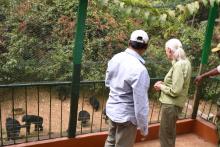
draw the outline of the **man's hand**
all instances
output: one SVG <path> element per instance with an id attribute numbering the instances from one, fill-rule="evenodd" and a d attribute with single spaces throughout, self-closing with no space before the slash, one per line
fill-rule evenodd
<path id="1" fill-rule="evenodd" d="M 196 85 L 200 85 L 201 82 L 203 78 L 202 76 L 197 76 L 194 81 L 194 82 Z"/>
<path id="2" fill-rule="evenodd" d="M 142 136 L 147 136 L 148 132 L 148 127 L 146 126 L 141 128 L 140 127 L 140 132 Z"/>

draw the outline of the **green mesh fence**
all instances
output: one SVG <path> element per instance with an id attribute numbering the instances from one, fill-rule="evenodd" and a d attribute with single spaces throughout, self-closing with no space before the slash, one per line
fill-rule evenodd
<path id="1" fill-rule="evenodd" d="M 72 74 L 72 50 L 74 47 L 77 11 L 78 7 L 78 0 L 68 1 L 70 0 L 2 0 L 0 10 L 0 83 L 9 83 L 43 81 L 70 81 Z M 137 29 L 143 29 L 150 35 L 150 41 L 148 50 L 144 56 L 149 73 L 151 77 L 163 77 L 171 65 L 167 59 L 164 50 L 164 45 L 166 41 L 172 37 L 178 38 L 182 41 L 187 54 L 192 61 L 195 73 L 199 64 L 200 54 L 200 50 L 203 39 L 204 31 L 206 23 L 199 23 L 208 17 L 201 15 L 209 11 L 205 8 L 198 12 L 195 17 L 182 15 L 177 8 L 169 7 L 162 7 L 165 2 L 158 2 L 159 8 L 156 7 L 156 2 L 153 3 L 151 9 L 146 9 L 151 6 L 144 7 L 145 5 L 124 3 L 109 1 L 107 5 L 101 5 L 99 1 L 90 1 L 89 3 L 86 24 L 86 30 L 84 42 L 84 49 L 82 63 L 81 80 L 103 80 L 105 76 L 105 72 L 108 60 L 115 54 L 122 51 L 128 47 L 128 42 L 131 32 Z M 171 12 L 176 11 L 177 15 L 173 17 Z"/>
<path id="2" fill-rule="evenodd" d="M 0 40 L 0 79 L 1 83 L 24 82 L 43 81 L 64 80 L 68 80 L 71 78 L 72 68 L 72 53 L 76 22 L 76 17 L 78 5 L 78 1 L 74 1 L 70 2 L 66 0 L 65 1 L 57 0 L 15 0 L 3 1 L 0 9 L 0 31 L 1 35 Z"/>

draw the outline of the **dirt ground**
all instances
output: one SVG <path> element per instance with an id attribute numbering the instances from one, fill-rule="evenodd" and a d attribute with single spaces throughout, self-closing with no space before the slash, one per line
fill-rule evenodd
<path id="1" fill-rule="evenodd" d="M 40 132 L 40 136 L 58 134 L 61 136 L 65 136 L 68 128 L 70 108 L 70 97 L 63 101 L 59 100 L 57 93 L 51 93 L 51 97 L 48 90 L 40 89 L 39 96 L 39 106 L 38 103 L 38 94 L 36 89 L 28 89 L 27 96 L 27 101 L 25 98 L 23 89 L 19 89 L 15 91 L 14 100 L 14 109 L 22 109 L 22 112 L 15 113 L 14 117 L 22 124 L 24 124 L 22 121 L 22 117 L 26 112 L 27 107 L 27 114 L 34 115 L 38 115 L 39 110 L 39 116 L 42 116 L 44 120 L 43 123 L 44 131 Z M 102 131 L 107 129 L 107 124 L 103 118 L 102 113 L 104 101 L 102 98 L 98 97 L 100 104 L 98 111 L 94 111 L 91 105 L 89 104 L 88 97 L 79 97 L 78 112 L 82 110 L 87 110 L 90 114 L 90 121 L 85 126 L 81 126 L 81 122 L 77 120 L 77 134 L 92 132 Z M 3 139 L 6 139 L 6 131 L 5 122 L 7 117 L 12 117 L 12 106 L 13 102 L 10 95 L 5 94 L 3 99 L 1 103 L 1 121 L 2 127 L 3 136 L 2 134 Z M 37 132 L 34 132 L 34 125 L 31 125 L 31 136 L 37 135 Z M 26 136 L 26 129 L 22 127 L 21 131 L 20 136 Z"/>
<path id="2" fill-rule="evenodd" d="M 5 121 L 7 117 L 12 117 L 12 106 L 14 102 L 14 108 L 22 110 L 19 114 L 15 113 L 15 118 L 22 124 L 22 116 L 27 112 L 27 114 L 36 115 L 42 116 L 44 120 L 43 124 L 44 130 L 41 132 L 39 132 L 40 137 L 53 138 L 57 137 L 66 136 L 68 127 L 69 120 L 70 106 L 70 100 L 69 96 L 66 100 L 62 101 L 58 99 L 58 93 L 54 91 L 51 92 L 51 96 L 48 89 L 42 88 L 38 89 L 32 88 L 27 89 L 26 97 L 24 89 L 15 89 L 13 96 L 10 91 L 5 91 L 1 96 L 1 128 L 3 141 L 6 141 L 7 135 L 6 137 Z M 87 110 L 90 114 L 90 120 L 86 126 L 82 126 L 81 122 L 77 121 L 77 134 L 82 134 L 94 132 L 99 132 L 105 130 L 107 130 L 108 126 L 104 119 L 103 120 L 102 111 L 105 106 L 107 96 L 96 96 L 100 102 L 100 106 L 98 111 L 94 111 L 88 100 L 90 95 L 94 94 L 92 93 L 83 96 L 81 95 L 79 99 L 78 112 L 82 110 Z M 158 122 L 160 119 L 160 104 L 156 101 L 150 101 L 150 106 L 149 115 L 148 119 L 150 123 Z M 214 116 L 216 113 L 216 107 L 212 105 L 211 109 L 209 104 L 201 102 L 199 109 L 204 113 L 208 114 L 210 111 Z M 31 125 L 31 133 L 28 137 L 26 134 L 26 129 L 22 128 L 20 134 L 21 138 L 30 138 L 34 136 L 38 136 L 38 131 L 34 133 L 34 125 Z M 193 103 L 191 99 L 187 105 L 187 102 L 183 111 L 183 117 L 187 117 L 191 115 Z M 11 100 L 14 99 L 14 101 Z"/>

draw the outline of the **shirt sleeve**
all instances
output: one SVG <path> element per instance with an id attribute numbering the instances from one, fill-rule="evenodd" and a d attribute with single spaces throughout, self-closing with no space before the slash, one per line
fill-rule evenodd
<path id="1" fill-rule="evenodd" d="M 106 87 L 110 87 L 111 71 L 110 72 L 111 66 L 111 61 L 109 61 L 108 64 L 107 71 L 106 69 L 105 81 L 105 85 Z"/>
<path id="2" fill-rule="evenodd" d="M 217 65 L 217 70 L 220 74 L 220 65 L 218 67 Z"/>
<path id="3" fill-rule="evenodd" d="M 172 78 L 171 77 L 172 81 L 171 85 L 161 84 L 161 91 L 168 95 L 169 95 L 174 98 L 180 95 L 181 92 L 183 87 L 184 81 L 184 75 L 181 64 L 178 64 L 178 63 L 174 65 L 173 69 Z"/>
<path id="4" fill-rule="evenodd" d="M 140 73 L 140 74 L 133 77 L 134 78 L 131 87 L 132 85 L 133 90 L 133 94 L 134 104 L 135 115 L 137 122 L 137 126 L 144 132 L 148 132 L 148 118 L 149 106 L 148 95 L 148 91 L 150 83 L 150 79 L 148 74 L 147 71 L 144 71 Z"/>

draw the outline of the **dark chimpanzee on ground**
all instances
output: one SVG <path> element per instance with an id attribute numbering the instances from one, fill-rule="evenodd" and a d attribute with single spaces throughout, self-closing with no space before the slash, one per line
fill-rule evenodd
<path id="1" fill-rule="evenodd" d="M 12 139 L 13 140 L 18 139 L 20 132 L 21 127 L 22 127 L 19 122 L 18 120 L 17 122 L 17 120 L 10 117 L 6 118 L 6 124 L 7 138 L 8 140 Z"/>
<path id="2" fill-rule="evenodd" d="M 89 101 L 90 103 L 93 108 L 93 110 L 94 108 L 96 112 L 99 108 L 99 102 L 96 97 L 93 96 L 89 98 Z"/>
<path id="3" fill-rule="evenodd" d="M 86 125 L 86 123 L 90 120 L 90 116 L 89 112 L 88 112 L 84 110 L 83 110 L 79 112 L 78 117 L 78 121 L 81 121 L 82 125 Z"/>
<path id="4" fill-rule="evenodd" d="M 41 116 L 31 115 L 24 115 L 22 118 L 22 122 L 25 122 L 26 130 L 27 128 L 27 133 L 30 134 L 30 129 L 31 123 L 35 124 L 35 131 L 39 131 L 37 130 L 42 131 L 43 131 L 43 125 L 42 127 L 43 122 L 43 118 Z"/>
<path id="5" fill-rule="evenodd" d="M 106 123 L 107 123 L 108 117 L 106 114 L 106 108 L 104 108 L 102 113 L 103 115 L 103 120 L 104 118 Z"/>
<path id="6" fill-rule="evenodd" d="M 66 100 L 66 98 L 70 96 L 71 90 L 71 86 L 63 85 L 59 85 L 61 86 L 57 86 L 56 89 L 58 92 L 58 98 L 62 101 Z"/>

